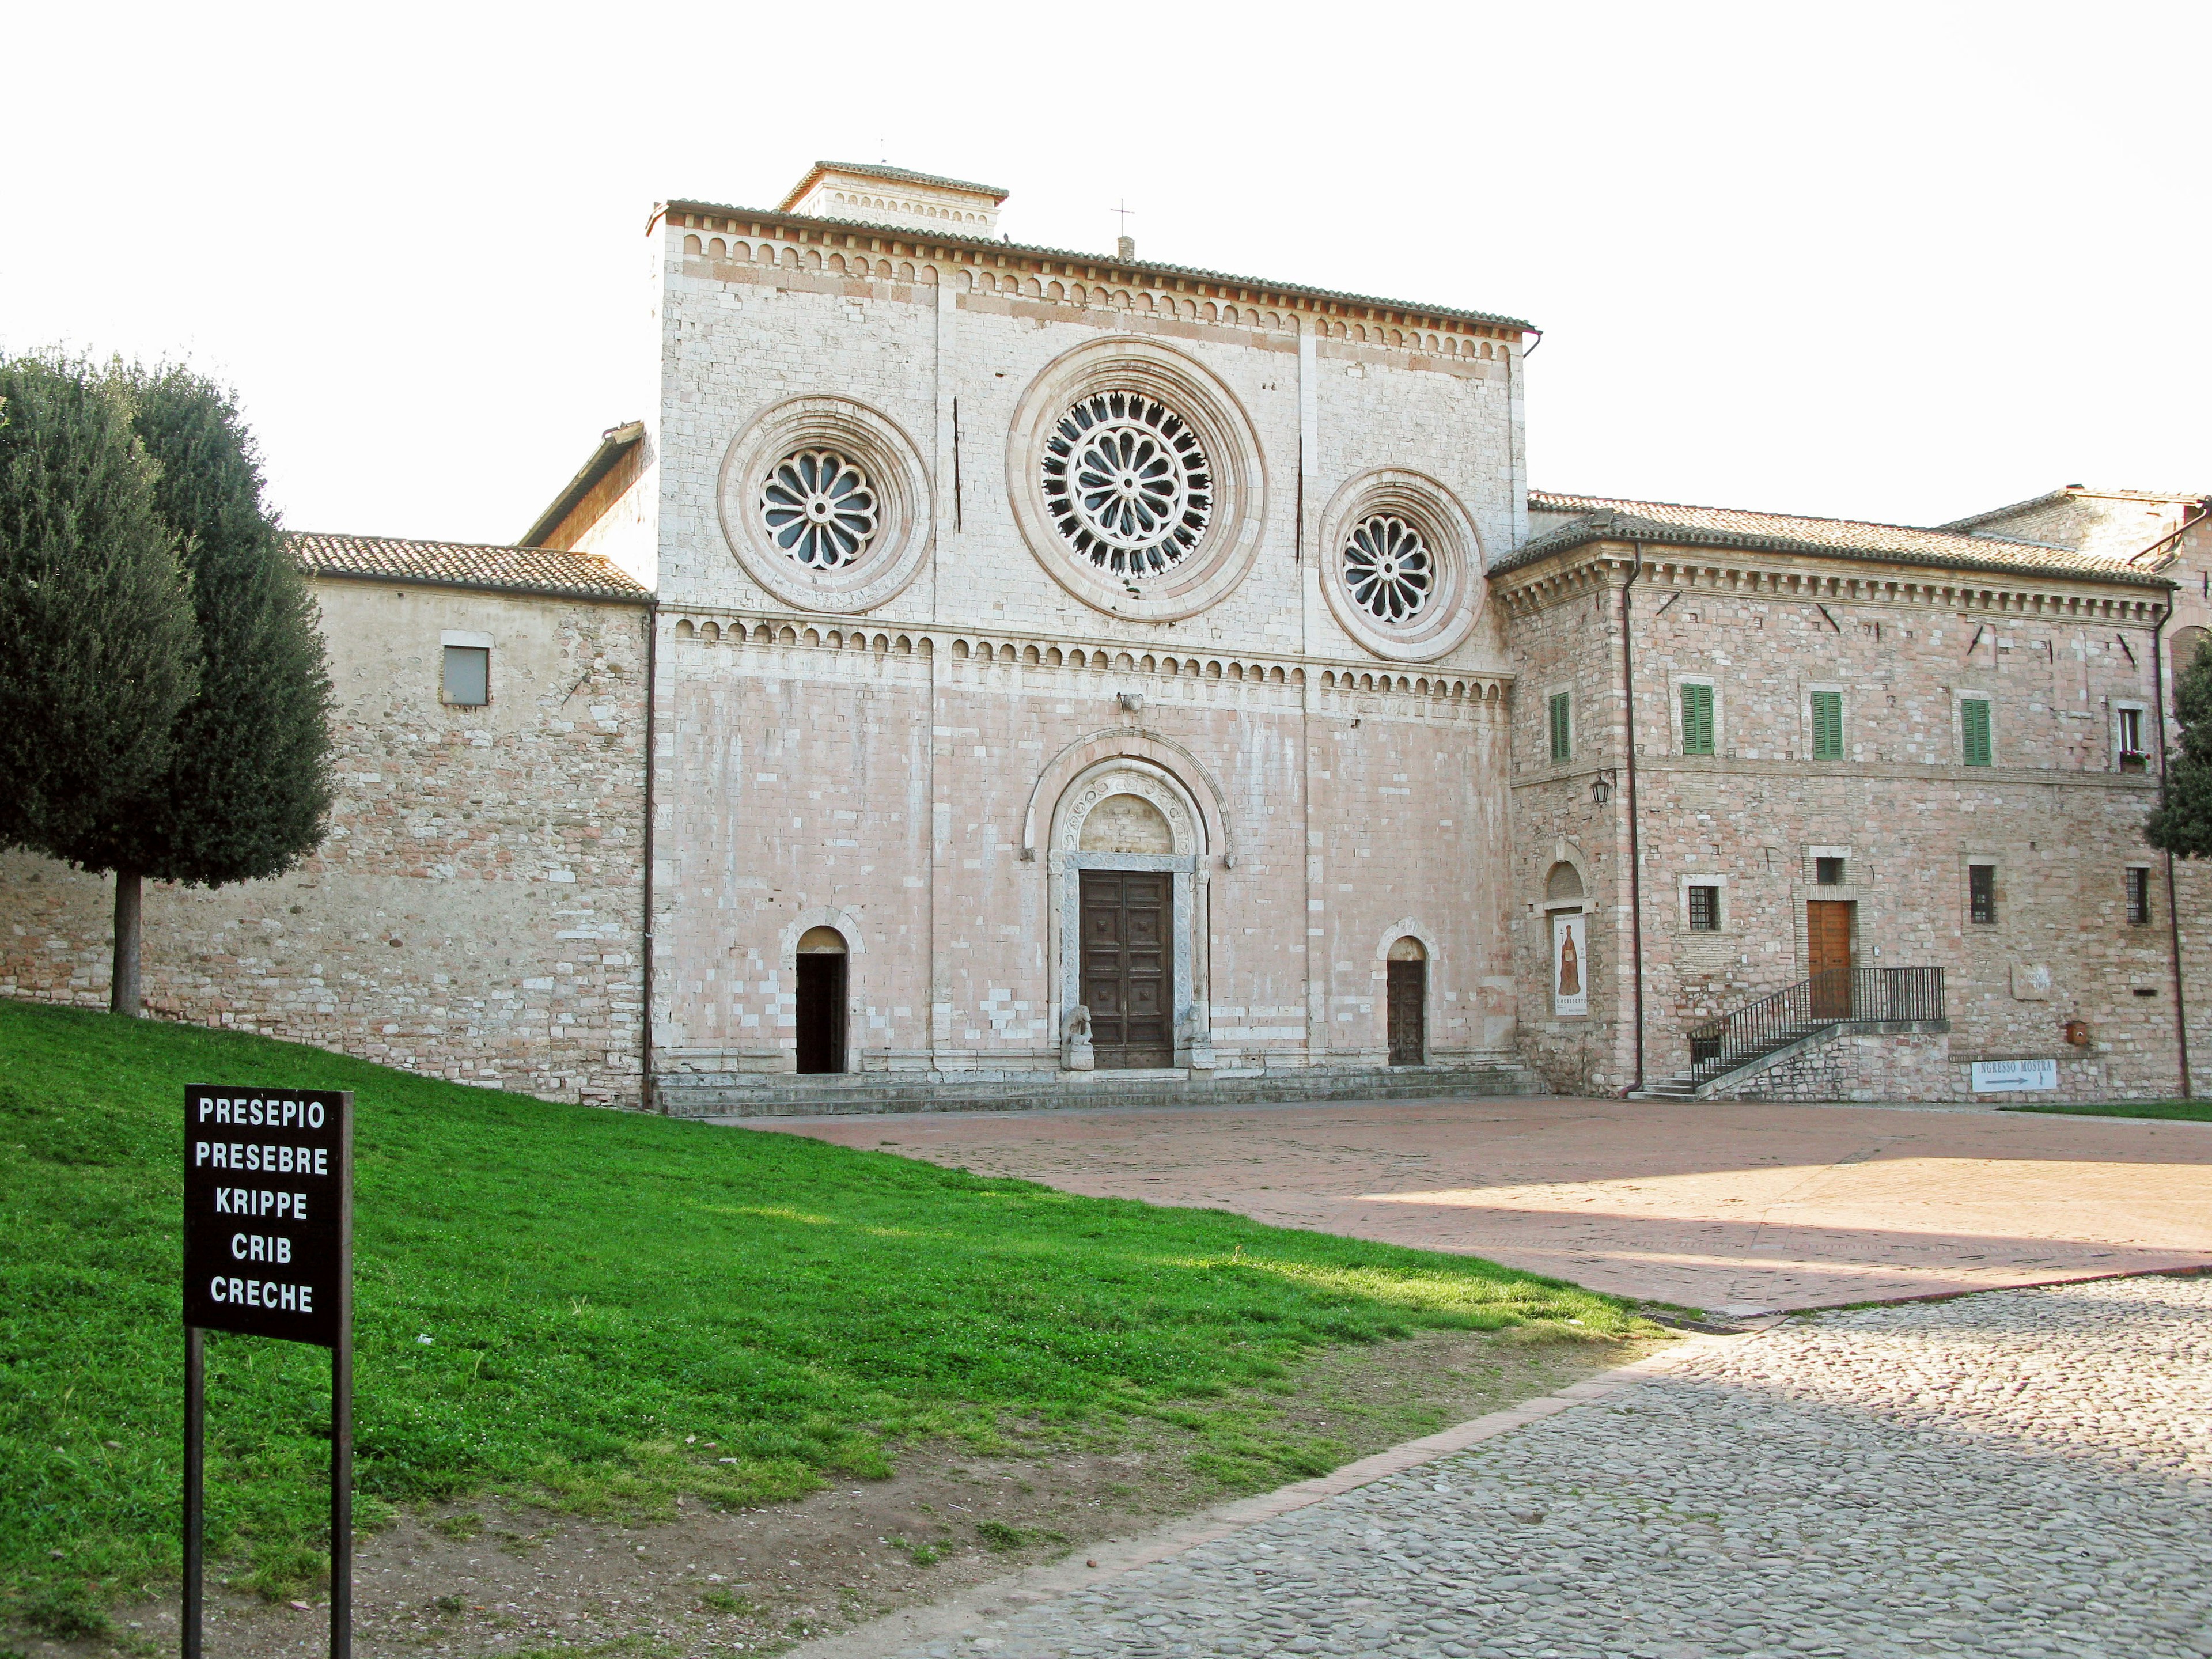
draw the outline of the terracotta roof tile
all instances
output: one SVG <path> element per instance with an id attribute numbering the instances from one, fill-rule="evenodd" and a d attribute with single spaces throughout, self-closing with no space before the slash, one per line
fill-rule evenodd
<path id="1" fill-rule="evenodd" d="M 1626 499 L 1531 491 L 1527 501 L 1531 513 L 1572 514 L 1576 520 L 1534 538 L 1492 567 L 1492 574 L 1516 568 L 1559 550 L 1601 539 L 1640 539 L 1674 544 L 1727 546 L 1763 550 L 1878 559 L 1964 569 L 2092 578 L 2143 585 L 2166 585 L 2121 561 L 2048 544 L 1943 530 Z"/>
<path id="2" fill-rule="evenodd" d="M 648 591 L 605 558 L 586 553 L 504 545 L 477 544 L 296 532 L 287 533 L 287 542 L 301 566 L 311 574 L 636 603 L 650 599 Z"/>

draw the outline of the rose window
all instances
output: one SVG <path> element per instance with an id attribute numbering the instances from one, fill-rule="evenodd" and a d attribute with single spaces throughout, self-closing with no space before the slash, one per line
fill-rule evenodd
<path id="1" fill-rule="evenodd" d="M 804 450 L 788 456 L 772 469 L 762 489 L 760 507 L 763 521 L 775 545 L 801 566 L 829 570 L 854 562 L 866 549 L 878 526 L 877 495 L 866 473 L 842 455 L 828 450 Z"/>
<path id="2" fill-rule="evenodd" d="M 1380 622 L 1395 625 L 1409 621 L 1423 609 L 1433 592 L 1436 578 L 1435 562 L 1418 528 L 1393 514 L 1368 517 L 1352 530 L 1343 551 L 1343 577 L 1355 603 Z"/>
<path id="3" fill-rule="evenodd" d="M 1200 543 L 1212 515 L 1214 492 L 1209 464 L 1194 431 L 1180 416 L 1156 400 L 1127 392 L 1091 396 L 1075 405 L 1054 426 L 1046 443 L 1042 469 L 1044 499 L 1059 533 L 1072 549 L 1095 567 L 1118 576 L 1140 578 L 1164 574 L 1185 559 Z"/>

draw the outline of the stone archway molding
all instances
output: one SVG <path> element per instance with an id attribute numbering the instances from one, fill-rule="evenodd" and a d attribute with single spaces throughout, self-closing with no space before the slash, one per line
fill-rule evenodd
<path id="1" fill-rule="evenodd" d="M 796 972 L 797 942 L 812 927 L 825 927 L 836 930 L 846 940 L 848 955 L 856 956 L 866 953 L 859 913 L 848 908 L 817 906 L 801 911 L 785 926 L 779 934 L 779 965 L 783 972 Z"/>
<path id="2" fill-rule="evenodd" d="M 1024 814 L 1020 858 L 1034 861 L 1040 844 L 1040 810 L 1046 817 L 1045 836 L 1049 836 L 1051 816 L 1078 777 L 1100 763 L 1118 760 L 1148 763 L 1178 782 L 1199 816 L 1203 851 L 1219 850 L 1224 868 L 1234 868 L 1236 849 L 1227 811 L 1225 793 L 1212 773 L 1188 749 L 1155 732 L 1124 726 L 1101 729 L 1072 743 L 1040 769 Z"/>
<path id="3" fill-rule="evenodd" d="M 1407 917 L 1386 928 L 1380 936 L 1375 955 L 1376 962 L 1388 962 L 1389 948 L 1400 939 L 1412 937 L 1423 946 L 1426 960 L 1432 964 L 1441 962 L 1443 954 L 1442 946 L 1433 929 L 1414 918 Z"/>
<path id="4" fill-rule="evenodd" d="M 1587 913 L 1593 906 L 1595 896 L 1588 856 L 1577 842 L 1565 836 L 1556 836 L 1551 857 L 1536 876 L 1537 896 L 1531 908 L 1540 913 L 1554 908 L 1554 902 L 1549 900 L 1547 890 L 1550 872 L 1557 864 L 1566 863 L 1575 871 L 1583 895 L 1577 903 Z M 1559 901 L 1557 908 L 1566 908 L 1574 907 Z"/>

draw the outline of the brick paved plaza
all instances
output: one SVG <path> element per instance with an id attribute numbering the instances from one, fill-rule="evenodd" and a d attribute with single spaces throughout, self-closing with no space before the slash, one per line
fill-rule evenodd
<path id="1" fill-rule="evenodd" d="M 1263 1221 L 1486 1257 L 1609 1291 L 1722 1311 L 1813 1307 L 2212 1263 L 2212 1127 L 1976 1111 L 1742 1103 L 1684 1105 L 1553 1098 L 1232 1109 L 918 1115 L 765 1121 L 750 1124 L 1047 1182 L 1073 1192 L 1230 1208 Z"/>

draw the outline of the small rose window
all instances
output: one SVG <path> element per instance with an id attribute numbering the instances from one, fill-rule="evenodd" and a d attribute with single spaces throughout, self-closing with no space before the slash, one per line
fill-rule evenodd
<path id="1" fill-rule="evenodd" d="M 815 569 L 833 569 L 853 563 L 867 550 L 879 523 L 877 495 L 866 473 L 845 456 L 831 450 L 802 450 L 789 455 L 772 468 L 763 487 L 760 502 L 761 519 L 775 546 L 799 564 Z"/>
<path id="2" fill-rule="evenodd" d="M 1342 551 L 1344 580 L 1355 604 L 1381 623 L 1395 626 L 1411 621 L 1425 609 L 1435 590 L 1437 574 L 1433 557 L 1419 528 L 1396 515 L 1379 514 L 1366 518 L 1353 528 Z"/>

